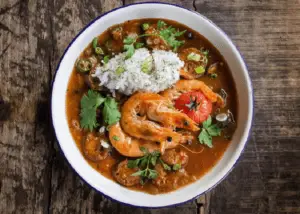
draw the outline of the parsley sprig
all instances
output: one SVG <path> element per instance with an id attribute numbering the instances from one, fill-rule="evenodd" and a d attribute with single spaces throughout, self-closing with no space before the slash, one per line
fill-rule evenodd
<path id="1" fill-rule="evenodd" d="M 118 109 L 118 105 L 114 98 L 108 97 L 103 97 L 102 95 L 95 91 L 91 90 L 89 90 L 87 94 L 83 96 L 80 103 L 81 105 L 80 119 L 80 123 L 81 127 L 85 129 L 89 129 L 91 131 L 95 128 L 99 126 L 98 122 L 97 121 L 97 110 L 103 103 L 103 108 L 102 112 L 104 120 L 107 125 L 111 125 L 119 121 L 121 116 L 121 115 Z"/>
<path id="2" fill-rule="evenodd" d="M 154 168 L 156 164 L 161 164 L 165 171 L 176 171 L 180 169 L 181 169 L 181 164 L 176 164 L 172 166 L 170 166 L 163 161 L 160 157 L 161 156 L 160 152 L 156 151 L 150 153 L 147 148 L 141 147 L 140 146 L 140 150 L 144 153 L 144 157 L 138 158 L 134 160 L 128 160 L 127 167 L 130 168 L 139 168 L 139 170 L 131 175 L 134 176 L 140 176 L 141 178 L 141 183 L 144 184 L 147 179 L 156 179 L 158 175 L 158 173 Z"/>
<path id="3" fill-rule="evenodd" d="M 211 148 L 213 147 L 212 141 L 212 137 L 215 136 L 220 136 L 221 134 L 221 130 L 216 124 L 212 124 L 212 119 L 210 115 L 207 120 L 203 122 L 202 127 L 203 125 L 203 127 L 198 137 L 200 143 L 206 145 Z"/>
<path id="4" fill-rule="evenodd" d="M 163 21 L 159 20 L 157 24 L 157 27 L 158 33 L 150 34 L 143 34 L 138 36 L 134 38 L 129 36 L 124 39 L 123 41 L 124 45 L 124 49 L 126 52 L 126 59 L 131 58 L 135 51 L 135 50 L 144 46 L 144 43 L 137 42 L 137 39 L 142 37 L 153 36 L 158 36 L 162 38 L 173 50 L 173 51 L 177 51 L 178 47 L 184 44 L 184 40 L 180 41 L 176 38 L 182 35 L 187 31 L 182 31 L 176 30 L 174 27 L 170 26 L 167 27 L 167 24 Z"/>
<path id="5" fill-rule="evenodd" d="M 155 167 L 155 166 L 160 155 L 161 154 L 157 151 L 155 151 L 151 153 L 145 148 L 144 147 L 140 147 L 140 149 L 144 154 L 144 156 L 140 158 L 133 160 L 129 160 L 127 166 L 129 168 L 134 168 L 138 167 L 139 169 L 140 170 L 132 174 L 132 176 L 139 176 L 143 179 L 155 179 L 158 175 L 157 171 L 152 168 Z"/>

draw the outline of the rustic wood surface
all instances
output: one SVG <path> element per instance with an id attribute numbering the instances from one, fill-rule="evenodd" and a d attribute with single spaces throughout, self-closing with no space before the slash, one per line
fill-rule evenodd
<path id="1" fill-rule="evenodd" d="M 153 210 L 129 207 L 110 200 L 95 192 L 73 172 L 58 149 L 52 129 L 49 110 L 49 103 L 51 83 L 57 63 L 65 48 L 80 29 L 101 13 L 122 5 L 139 1 L 131 0 L 51 0 L 46 1 L 30 0 L 1 0 L 0 5 L 0 166 L 0 213 L 134 213 L 234 214 L 279 213 L 295 214 L 300 213 L 300 52 L 300 0 L 235 0 L 231 1 L 221 0 L 204 0 L 164 1 L 178 4 L 197 11 L 211 19 L 229 35 L 237 46 L 246 60 L 252 80 L 255 94 L 255 118 L 249 142 L 239 162 L 227 178 L 209 193 L 192 202 L 173 208 L 155 209 Z"/>

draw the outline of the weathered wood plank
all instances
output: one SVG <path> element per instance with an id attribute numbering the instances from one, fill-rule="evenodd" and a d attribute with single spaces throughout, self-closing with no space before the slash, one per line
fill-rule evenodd
<path id="1" fill-rule="evenodd" d="M 252 136 L 246 149 L 235 169 L 224 181 L 213 190 L 210 202 L 210 213 L 214 214 L 225 213 L 300 213 L 300 171 L 298 165 L 300 145 L 300 97 L 299 93 L 300 89 L 300 43 L 299 39 L 300 33 L 300 2 L 296 0 L 280 1 L 273 0 L 267 1 L 226 1 L 218 0 L 214 1 L 196 0 L 195 4 L 197 11 L 208 17 L 224 30 L 232 39 L 238 47 L 246 60 L 253 83 L 255 95 L 255 121 L 252 130 Z"/>
<path id="2" fill-rule="evenodd" d="M 47 213 L 49 198 L 49 179 L 51 168 L 49 162 L 51 154 L 49 140 L 51 127 L 49 119 L 48 104 L 50 82 L 49 71 L 48 67 L 50 54 L 48 51 L 51 47 L 51 43 L 48 25 L 49 17 L 47 3 L 32 1 L 19 1 L 9 0 L 0 2 L 0 101 L 0 190 L 0 213 Z"/>

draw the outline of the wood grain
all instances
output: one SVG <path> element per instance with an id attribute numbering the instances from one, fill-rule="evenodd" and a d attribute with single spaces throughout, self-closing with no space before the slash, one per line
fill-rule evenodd
<path id="1" fill-rule="evenodd" d="M 52 139 L 49 117 L 48 104 L 50 81 L 48 60 L 50 56 L 48 50 L 51 46 L 50 33 L 48 26 L 49 16 L 46 5 L 35 1 L 0 1 L 0 64 L 1 68 L 0 79 L 0 104 L 1 108 L 0 129 L 0 202 L 0 213 L 43 213 L 47 212 L 49 201 L 49 178 L 51 166 L 49 162 L 51 154 L 49 139 Z"/>
<path id="2" fill-rule="evenodd" d="M 197 11 L 208 17 L 219 26 L 230 36 L 241 52 L 245 59 L 251 76 L 255 94 L 255 117 L 250 140 L 245 151 L 233 172 L 219 185 L 213 190 L 210 202 L 210 214 L 229 213 L 233 214 L 248 213 L 300 213 L 300 169 L 298 165 L 300 154 L 300 110 L 300 48 L 299 44 L 300 26 L 300 1 L 258 1 L 254 0 L 244 1 L 203 1 L 197 0 L 195 4 Z"/>
<path id="3" fill-rule="evenodd" d="M 50 0 L 46 1 L 28 0 L 9 0 L 0 2 L 0 164 L 0 213 L 160 213 L 188 213 L 233 214 L 280 213 L 295 214 L 300 213 L 300 170 L 299 166 L 300 152 L 300 39 L 300 0 L 270 0 L 266 1 L 250 0 L 235 0 L 231 1 L 217 0 L 189 0 L 163 1 L 177 4 L 199 12 L 213 21 L 229 35 L 242 53 L 248 66 L 255 93 L 255 118 L 250 140 L 239 162 L 227 178 L 209 193 L 189 203 L 173 208 L 157 209 L 153 210 L 129 207 L 110 200 L 97 193 L 78 177 L 69 166 L 57 147 L 50 123 L 49 109 L 50 86 L 59 59 L 72 38 L 90 21 L 102 13 L 124 4 L 139 2 L 134 0 Z"/>

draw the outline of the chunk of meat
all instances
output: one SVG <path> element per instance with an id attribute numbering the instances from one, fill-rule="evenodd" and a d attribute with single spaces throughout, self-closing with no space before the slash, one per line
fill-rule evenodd
<path id="1" fill-rule="evenodd" d="M 117 182 L 124 186 L 129 187 L 134 186 L 140 183 L 140 177 L 138 176 L 132 176 L 132 174 L 138 171 L 138 168 L 134 168 L 132 169 L 127 167 L 127 165 L 128 161 L 126 159 L 118 164 L 117 168 L 113 174 Z"/>
<path id="2" fill-rule="evenodd" d="M 199 50 L 195 48 L 187 48 L 180 51 L 179 56 L 180 59 L 185 62 L 184 66 L 180 71 L 180 76 L 186 79 L 195 79 L 200 77 L 205 74 L 205 69 L 207 65 L 208 61 L 206 55 L 204 54 Z M 204 72 L 202 73 L 197 73 L 195 69 L 201 66 L 202 66 L 204 70 Z M 193 60 L 188 56 L 192 55 L 196 56 Z M 195 59 L 196 57 L 197 59 L 196 61 Z"/>
<path id="3" fill-rule="evenodd" d="M 106 136 L 98 136 L 95 133 L 91 132 L 84 138 L 83 137 L 82 146 L 83 152 L 85 157 L 90 160 L 94 162 L 98 162 L 105 159 L 109 154 L 109 150 L 105 148 L 101 145 L 101 140 L 106 141 L 108 140 L 104 137 Z"/>
<path id="4" fill-rule="evenodd" d="M 169 50 L 171 49 L 167 42 L 159 36 L 156 36 L 160 33 L 159 32 L 157 29 L 157 25 L 155 24 L 153 24 L 149 26 L 149 27 L 145 32 L 145 34 L 149 35 L 151 35 L 146 37 L 146 43 L 149 48 L 161 50 Z"/>
<path id="5" fill-rule="evenodd" d="M 186 152 L 182 151 L 177 152 L 175 149 L 169 149 L 171 150 L 166 150 L 164 154 L 161 157 L 161 158 L 166 164 L 171 165 L 179 164 L 182 166 L 180 167 L 185 167 L 187 165 L 188 161 L 188 156 Z"/>
<path id="6" fill-rule="evenodd" d="M 166 172 L 160 163 L 155 166 L 155 170 L 157 171 L 157 176 L 156 178 L 152 180 L 152 183 L 158 187 L 162 187 L 166 185 L 167 181 L 167 176 L 166 178 L 167 174 Z"/>

